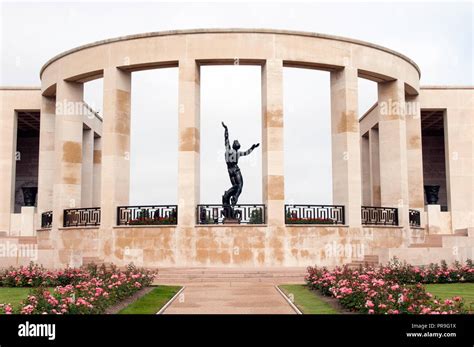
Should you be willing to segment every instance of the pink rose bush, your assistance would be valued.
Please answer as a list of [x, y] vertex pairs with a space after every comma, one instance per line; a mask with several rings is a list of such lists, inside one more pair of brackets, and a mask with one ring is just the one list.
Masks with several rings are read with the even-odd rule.
[[0, 304], [0, 314], [11, 314], [13, 313], [13, 309], [11, 305], [9, 304]]
[[323, 295], [335, 297], [342, 306], [352, 311], [369, 314], [447, 314], [464, 313], [463, 302], [460, 296], [445, 300], [441, 300], [428, 293], [422, 283], [474, 282], [472, 261], [468, 261], [464, 267], [456, 263], [454, 268], [448, 269], [446, 264], [439, 265], [431, 265], [425, 268], [417, 268], [395, 260], [388, 265], [377, 268], [367, 267], [361, 267], [357, 269], [351, 269], [347, 267], [337, 267], [332, 271], [325, 268], [308, 267], [308, 274], [306, 278], [307, 285], [312, 289], [320, 291]]
[[[9, 283], [12, 278], [14, 283], [18, 286], [24, 283], [29, 286], [28, 282], [31, 278], [33, 284], [40, 284], [31, 291], [27, 298], [17, 310], [21, 314], [99, 314], [105, 312], [106, 308], [132, 295], [142, 288], [150, 285], [154, 280], [156, 273], [139, 269], [130, 264], [124, 272], [113, 266], [108, 269], [104, 266], [98, 267], [94, 265], [79, 269], [69, 269], [58, 271], [47, 271], [41, 270], [35, 265], [30, 265], [35, 271], [36, 277], [31, 273], [31, 269], [27, 270], [23, 268], [16, 270], [11, 269], [6, 272], [6, 280], [1, 283]], [[11, 305], [0, 305], [0, 314], [14, 313]], [[58, 284], [51, 290], [51, 283]], [[21, 273], [19, 281], [15, 279]]]
[[468, 282], [474, 282], [474, 268], [472, 260], [467, 259], [465, 266], [456, 261], [450, 269], [445, 261], [441, 261], [441, 265], [435, 264], [431, 264], [425, 267], [419, 267], [410, 265], [406, 263], [402, 263], [395, 258], [387, 266], [383, 268], [384, 278], [388, 280], [394, 280], [403, 283], [445, 283]]
[[86, 269], [80, 268], [69, 268], [57, 271], [49, 271], [38, 265], [31, 262], [28, 266], [21, 266], [20, 268], [16, 269], [12, 267], [0, 274], [0, 286], [11, 287], [30, 287], [47, 286], [49, 287], [62, 285], [66, 285], [70, 283], [86, 280], [90, 278], [90, 274]]

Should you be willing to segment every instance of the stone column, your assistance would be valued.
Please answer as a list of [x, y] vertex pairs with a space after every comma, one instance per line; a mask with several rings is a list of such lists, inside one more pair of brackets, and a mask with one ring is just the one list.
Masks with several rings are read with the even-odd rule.
[[370, 149], [370, 145], [369, 134], [367, 133], [361, 136], [361, 172], [362, 178], [361, 176], [362, 182], [362, 205], [371, 205], [372, 195], [371, 182]]
[[421, 122], [421, 117], [418, 96], [407, 96], [406, 123], [407, 156], [409, 204], [410, 208], [419, 209], [424, 209], [424, 204], [423, 171], [422, 151]]
[[380, 167], [379, 144], [379, 134], [377, 128], [373, 128], [369, 130], [370, 166], [371, 188], [371, 206], [381, 206], [380, 189]]
[[17, 133], [17, 115], [14, 109], [8, 108], [7, 105], [2, 102], [0, 105], [0, 193], [0, 232], [6, 232], [8, 236], [10, 229], [10, 225], [11, 213], [13, 213], [15, 190], [16, 147]]
[[82, 159], [82, 180], [81, 201], [82, 207], [92, 207], [93, 187], [93, 166], [94, 144], [94, 131], [90, 129], [83, 129]]
[[266, 206], [266, 221], [269, 226], [284, 226], [284, 206], [285, 201], [284, 192], [284, 147], [283, 142], [284, 138], [283, 117], [283, 64], [282, 60], [273, 59], [267, 60], [262, 69], [262, 178], [262, 184], [263, 202]]
[[41, 225], [41, 214], [46, 211], [51, 211], [53, 207], [53, 189], [55, 173], [55, 120], [55, 113], [56, 99], [53, 97], [42, 96], [41, 112], [40, 117], [40, 134], [39, 151], [38, 174], [38, 197], [37, 201], [38, 205], [38, 225]]
[[179, 61], [179, 90], [178, 101], [179, 105], [178, 124], [178, 137], [179, 141], [178, 156], [178, 226], [194, 226], [196, 222], [196, 205], [199, 204], [200, 194], [200, 70], [195, 60], [189, 59], [184, 59]]
[[[129, 205], [130, 171], [130, 123], [131, 101], [131, 73], [112, 67], [104, 70], [103, 112], [102, 151], [101, 194], [101, 229], [109, 229], [116, 224], [116, 207], [120, 205]], [[104, 251], [108, 255], [108, 248]], [[110, 247], [110, 244], [106, 244], [105, 247]]]
[[96, 137], [94, 139], [93, 162], [93, 192], [92, 205], [95, 207], [100, 206], [101, 202], [101, 187], [102, 155], [102, 138]]
[[399, 213], [399, 224], [408, 228], [408, 185], [406, 127], [405, 116], [405, 98], [404, 85], [403, 81], [397, 80], [394, 81], [378, 83], [379, 123], [380, 176], [381, 188], [381, 205], [387, 207], [398, 207]]
[[53, 195], [53, 228], [63, 227], [63, 210], [69, 208], [77, 208], [81, 206], [81, 185], [82, 153], [82, 140], [83, 124], [82, 120], [83, 106], [83, 84], [73, 82], [61, 81], [57, 83], [56, 98], [55, 137], [54, 143], [55, 153], [55, 165]]
[[347, 65], [343, 70], [335, 71], [331, 72], [330, 82], [331, 88], [331, 122], [332, 144], [332, 164], [333, 186], [333, 203], [337, 205], [345, 205], [345, 224], [356, 227], [361, 225], [361, 180], [360, 157], [360, 141], [358, 113], [358, 84], [357, 69]]

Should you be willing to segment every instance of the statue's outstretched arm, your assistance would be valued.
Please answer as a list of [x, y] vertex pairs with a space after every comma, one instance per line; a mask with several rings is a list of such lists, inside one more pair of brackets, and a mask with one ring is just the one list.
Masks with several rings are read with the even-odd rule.
[[228, 129], [226, 125], [225, 125], [223, 121], [222, 124], [225, 130], [225, 145], [226, 149], [230, 149]]
[[243, 152], [239, 152], [240, 157], [241, 156], [245, 156], [250, 154], [255, 148], [259, 147], [260, 144], [258, 142], [257, 144], [253, 144], [247, 151]]

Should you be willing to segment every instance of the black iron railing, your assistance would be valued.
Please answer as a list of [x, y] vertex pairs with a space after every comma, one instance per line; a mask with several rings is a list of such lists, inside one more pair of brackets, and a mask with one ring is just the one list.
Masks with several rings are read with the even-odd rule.
[[265, 205], [261, 204], [242, 204], [240, 205], [236, 205], [232, 207], [221, 205], [197, 205], [197, 224], [227, 224], [225, 223], [234, 224], [265, 224]]
[[398, 226], [398, 208], [385, 207], [361, 206], [361, 221], [363, 225], [389, 225]]
[[82, 208], [68, 209], [64, 210], [64, 218], [63, 227], [71, 227], [94, 226], [100, 226], [101, 212], [100, 207], [95, 207], [93, 208]]
[[415, 227], [420, 227], [421, 225], [421, 215], [420, 211], [412, 209], [409, 209], [409, 222], [410, 226]]
[[285, 205], [285, 223], [288, 224], [345, 224], [345, 215], [344, 206], [340, 205]]
[[177, 213], [178, 209], [177, 205], [156, 205], [154, 206], [121, 206], [117, 207], [117, 225], [177, 225]]
[[46, 211], [41, 214], [41, 228], [43, 229], [47, 229], [52, 227], [52, 223], [53, 213], [52, 211]]

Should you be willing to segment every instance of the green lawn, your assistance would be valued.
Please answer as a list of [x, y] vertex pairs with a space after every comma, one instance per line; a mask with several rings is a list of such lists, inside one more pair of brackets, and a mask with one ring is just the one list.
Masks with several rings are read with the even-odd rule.
[[143, 296], [136, 301], [132, 303], [128, 306], [120, 311], [119, 314], [155, 314], [177, 293], [181, 288], [181, 286], [168, 286], [160, 285], [155, 288], [147, 294]]
[[14, 309], [19, 306], [20, 303], [25, 299], [26, 299], [29, 293], [32, 289], [33, 288], [17, 287], [0, 287], [0, 303], [5, 304], [11, 304], [13, 308]]
[[320, 299], [319, 295], [314, 291], [309, 290], [306, 285], [280, 285], [279, 287], [291, 300], [293, 297], [293, 304], [298, 307], [301, 312], [305, 314], [336, 314], [341, 313], [325, 302]]
[[455, 296], [461, 296], [464, 300], [465, 308], [473, 312], [474, 310], [474, 283], [453, 283], [449, 284], [429, 284], [425, 285], [427, 292], [428, 292], [442, 299], [451, 298]]

